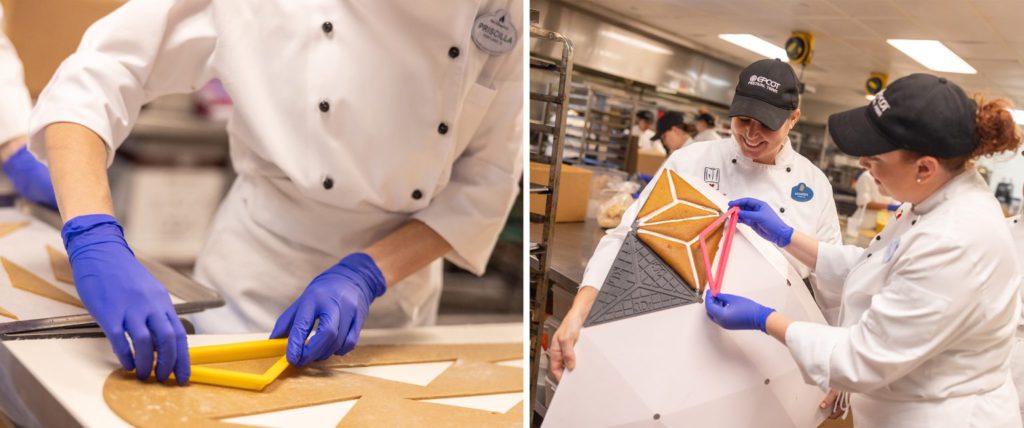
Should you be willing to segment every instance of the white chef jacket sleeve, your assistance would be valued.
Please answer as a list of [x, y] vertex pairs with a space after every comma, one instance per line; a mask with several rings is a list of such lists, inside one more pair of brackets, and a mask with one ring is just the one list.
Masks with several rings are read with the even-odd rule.
[[129, 2], [95, 23], [86, 31], [76, 52], [64, 61], [40, 96], [29, 122], [30, 150], [40, 161], [47, 162], [42, 131], [51, 123], [70, 122], [81, 124], [96, 133], [108, 147], [107, 165], [112, 162], [115, 151], [128, 135], [143, 105], [161, 95], [192, 92], [212, 78], [211, 63], [215, 45], [215, 37], [210, 0], [148, 0]]
[[27, 133], [29, 117], [31, 110], [31, 99], [24, 82], [23, 67], [13, 45], [7, 37], [3, 27], [3, 9], [0, 5], [0, 92], [3, 100], [0, 104], [0, 144]]
[[[831, 321], [836, 321], [832, 318], [838, 315], [838, 308], [841, 304], [842, 288], [845, 278], [845, 273], [841, 276], [819, 274], [816, 270], [810, 273], [810, 282], [814, 290], [814, 297], [819, 306]], [[828, 190], [821, 215], [819, 216], [814, 237], [819, 241], [819, 261], [821, 257], [821, 247], [827, 245], [842, 246], [842, 235], [840, 229], [837, 210], [831, 186], [824, 178], [822, 184]]]
[[[913, 370], [963, 337], [972, 324], [964, 321], [973, 312], [971, 307], [979, 304], [977, 296], [987, 272], [996, 268], [993, 262], [985, 263], [964, 246], [936, 233], [929, 237], [929, 241], [935, 243], [927, 248], [908, 248], [907, 253], [895, 260], [889, 282], [872, 298], [870, 306], [855, 325], [847, 327], [834, 327], [804, 322], [793, 322], [786, 333], [786, 342], [806, 381], [817, 385], [824, 390], [831, 388], [847, 391], [865, 393], [887, 385]], [[963, 280], [950, 281], [950, 277]]]
[[829, 182], [825, 181], [821, 184], [827, 189], [826, 198], [822, 214], [819, 218], [816, 232], [816, 236], [819, 241], [837, 244], [842, 244], [842, 234], [840, 229], [837, 209], [833, 190]]
[[[638, 198], [631, 204], [623, 214], [619, 224], [614, 228], [608, 230], [600, 240], [586, 266], [580, 287], [590, 286], [600, 290], [604, 283], [614, 261], [643, 204], [647, 199], [656, 181], [652, 180], [642, 191]], [[653, 177], [658, 178], [661, 171]]]
[[413, 218], [423, 222], [444, 238], [453, 249], [445, 257], [455, 264], [478, 275], [482, 275], [504, 224], [518, 194], [522, 173], [522, 149], [523, 143], [522, 114], [523, 96], [522, 47], [524, 43], [520, 42], [515, 50], [505, 55], [493, 78], [494, 98], [465, 150], [454, 163], [450, 180], [446, 187], [434, 197], [430, 205], [414, 214]]
[[819, 282], [824, 282], [837, 284], [841, 287], [852, 267], [863, 253], [864, 249], [853, 245], [845, 245], [826, 242], [819, 242], [817, 259], [814, 273]]

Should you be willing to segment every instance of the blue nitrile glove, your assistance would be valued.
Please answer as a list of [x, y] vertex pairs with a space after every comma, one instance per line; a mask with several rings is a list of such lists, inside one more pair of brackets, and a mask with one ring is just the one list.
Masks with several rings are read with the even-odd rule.
[[23, 146], [3, 164], [2, 169], [12, 183], [16, 192], [27, 200], [57, 210], [57, 203], [48, 168], [40, 162], [27, 150], [27, 146]]
[[893, 212], [894, 212], [900, 208], [901, 204], [894, 203], [887, 205], [887, 210]]
[[749, 299], [731, 294], [719, 293], [717, 297], [713, 297], [709, 289], [705, 297], [705, 307], [708, 315], [711, 320], [725, 329], [734, 330], [750, 330], [757, 329], [765, 333], [765, 324], [768, 316], [776, 310], [763, 306]]
[[[347, 256], [315, 278], [298, 298], [278, 319], [270, 338], [289, 337], [286, 354], [288, 361], [293, 365], [301, 367], [313, 361], [321, 361], [333, 355], [343, 355], [351, 351], [355, 346], [373, 300], [386, 292], [385, 278], [373, 259], [365, 253], [354, 253]], [[315, 335], [306, 342], [316, 319], [320, 319]]]
[[[173, 372], [179, 385], [186, 384], [191, 373], [186, 333], [176, 314], [167, 290], [138, 261], [124, 239], [122, 227], [113, 216], [102, 214], [76, 216], [63, 226], [62, 235], [68, 253], [77, 291], [83, 303], [105, 333], [119, 361], [126, 370], [136, 370], [136, 376], [141, 380], [147, 379], [154, 370], [154, 350], [156, 355], [155, 375], [158, 381], [164, 382]], [[125, 337], [125, 332], [132, 338], [132, 348]]]
[[728, 202], [730, 207], [739, 207], [738, 219], [740, 223], [750, 226], [758, 235], [780, 247], [784, 247], [790, 244], [794, 229], [785, 224], [767, 203], [755, 198], [742, 198]]

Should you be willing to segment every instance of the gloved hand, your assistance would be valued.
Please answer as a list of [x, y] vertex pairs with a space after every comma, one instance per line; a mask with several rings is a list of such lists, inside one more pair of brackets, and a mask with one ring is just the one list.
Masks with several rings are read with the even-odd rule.
[[48, 168], [40, 162], [27, 150], [27, 146], [23, 146], [3, 164], [2, 169], [12, 183], [16, 192], [27, 200], [57, 210], [57, 203]]
[[[286, 354], [288, 361], [293, 365], [301, 367], [313, 361], [321, 361], [333, 355], [343, 355], [351, 351], [355, 346], [373, 300], [386, 292], [385, 278], [371, 257], [363, 253], [354, 253], [347, 256], [315, 278], [298, 298], [278, 319], [271, 334], [271, 338], [279, 338], [287, 334], [289, 338]], [[305, 343], [316, 319], [320, 321], [314, 336]]]
[[730, 207], [739, 207], [738, 219], [740, 223], [750, 226], [758, 235], [780, 247], [785, 247], [790, 243], [794, 230], [781, 220], [771, 207], [763, 201], [753, 198], [742, 198], [728, 202]]
[[758, 329], [765, 333], [765, 324], [768, 317], [775, 309], [763, 306], [749, 299], [731, 294], [719, 293], [717, 297], [713, 297], [709, 289], [705, 297], [705, 307], [708, 315], [711, 320], [725, 329], [734, 330], [749, 330]]
[[893, 212], [894, 212], [902, 205], [897, 203], [892, 203], [887, 206], [887, 210]]
[[[124, 239], [121, 225], [111, 215], [95, 214], [75, 217], [63, 225], [62, 236], [68, 253], [77, 291], [83, 303], [105, 333], [119, 361], [126, 370], [136, 370], [136, 376], [141, 380], [147, 379], [154, 370], [154, 350], [157, 354], [155, 369], [156, 378], [163, 383], [173, 371], [178, 385], [186, 384], [191, 373], [186, 333], [176, 314], [167, 291], [138, 261]], [[126, 332], [131, 337], [135, 355], [125, 337]]]

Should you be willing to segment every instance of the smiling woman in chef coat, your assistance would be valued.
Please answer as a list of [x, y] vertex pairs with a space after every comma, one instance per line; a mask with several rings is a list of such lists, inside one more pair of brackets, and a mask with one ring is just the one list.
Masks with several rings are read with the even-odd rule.
[[[234, 111], [228, 126], [232, 163], [239, 174], [218, 212], [195, 268], [196, 280], [221, 292], [227, 306], [194, 316], [199, 332], [225, 333], [273, 330], [272, 337], [289, 337], [287, 360], [299, 366], [352, 350], [363, 326], [402, 327], [434, 323], [440, 294], [441, 257], [478, 274], [482, 273], [518, 191], [521, 173], [522, 23], [520, 0], [406, 2], [402, 1], [333, 2], [172, 0], [130, 1], [89, 28], [77, 52], [63, 63], [43, 93], [31, 118], [31, 151], [50, 164], [64, 225], [62, 232], [81, 299], [107, 335], [122, 365], [144, 379], [151, 371], [156, 350], [155, 377], [164, 381], [172, 371], [183, 384], [189, 373], [186, 337], [166, 291], [135, 259], [112, 212], [106, 169], [146, 103], [160, 95], [190, 92], [217, 77], [233, 99]], [[316, 335], [304, 344], [317, 320]], [[124, 334], [132, 337], [134, 355]]]
[[[691, 143], [676, 151], [664, 162], [663, 167], [703, 180], [706, 184], [730, 197], [752, 196], [762, 198], [798, 229], [826, 242], [839, 243], [841, 239], [838, 217], [831, 187], [825, 175], [808, 160], [794, 150], [788, 138], [789, 132], [800, 117], [798, 79], [790, 65], [777, 60], [760, 60], [741, 71], [729, 115], [732, 119], [733, 137], [726, 139]], [[586, 268], [581, 286], [571, 307], [552, 339], [549, 351], [552, 374], [559, 380], [564, 368], [574, 368], [576, 358], [573, 348], [579, 336], [579, 331], [639, 210], [654, 186], [648, 186], [625, 213], [619, 226], [610, 230], [600, 241]], [[838, 298], [816, 289], [815, 295], [827, 318], [831, 308], [838, 308]], [[790, 258], [796, 269], [806, 278], [811, 269]], [[659, 130], [670, 130], [659, 121]]]
[[893, 82], [867, 106], [830, 116], [830, 135], [842, 151], [860, 158], [885, 192], [906, 203], [866, 249], [826, 243], [790, 227], [759, 199], [740, 199], [729, 204], [741, 207], [740, 222], [814, 268], [822, 285], [836, 288], [842, 296], [839, 326], [790, 321], [786, 316], [745, 298], [724, 293], [705, 300], [709, 318], [727, 329], [761, 329], [787, 345], [807, 381], [826, 389], [850, 392], [857, 427], [1021, 427], [1016, 392], [1010, 377], [1008, 359], [1019, 315], [1020, 273], [1000, 207], [982, 177], [969, 162], [975, 158], [1018, 148], [1021, 136], [1004, 100], [978, 103], [947, 79], [916, 73]]

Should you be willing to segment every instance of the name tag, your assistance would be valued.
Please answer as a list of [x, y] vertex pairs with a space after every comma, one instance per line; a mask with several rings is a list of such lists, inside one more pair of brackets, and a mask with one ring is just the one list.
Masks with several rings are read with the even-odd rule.
[[512, 22], [511, 16], [504, 10], [498, 10], [492, 15], [481, 15], [475, 19], [472, 34], [472, 40], [478, 48], [491, 55], [499, 55], [507, 53], [513, 49], [517, 40], [517, 31]]
[[801, 202], [805, 202], [809, 201], [813, 198], [814, 194], [813, 190], [804, 183], [802, 182], [795, 186], [791, 190], [791, 198], [796, 201]]

